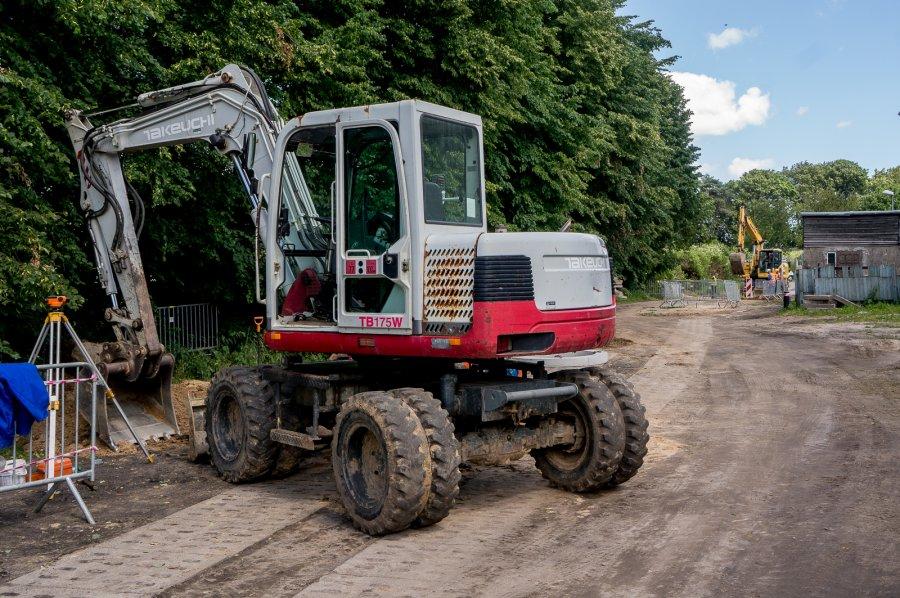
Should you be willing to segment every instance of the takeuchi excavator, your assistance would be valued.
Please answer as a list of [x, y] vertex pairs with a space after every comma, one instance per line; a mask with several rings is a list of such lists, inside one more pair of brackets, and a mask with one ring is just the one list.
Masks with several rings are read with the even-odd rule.
[[[764, 239], [752, 220], [747, 213], [746, 208], [742, 205], [739, 210], [738, 229], [738, 252], [734, 252], [729, 255], [732, 273], [741, 276], [746, 280], [768, 280], [775, 277], [785, 280], [794, 278], [789, 266], [783, 257], [782, 249], [764, 247]], [[750, 263], [746, 262], [745, 243], [745, 236], [748, 231], [753, 239], [753, 251]]]
[[[638, 396], [626, 380], [608, 368], [603, 347], [614, 337], [615, 311], [608, 251], [601, 237], [576, 233], [490, 233], [486, 225], [483, 128], [480, 116], [417, 100], [316, 111], [283, 122], [252, 69], [231, 64], [197, 81], [140, 95], [132, 106], [139, 114], [95, 126], [86, 114], [72, 110], [65, 117], [82, 179], [80, 203], [94, 246], [99, 279], [111, 303], [105, 314], [116, 338], [94, 346], [95, 358], [112, 384], [133, 389], [132, 411], [146, 419], [137, 431], [158, 436], [179, 431], [170, 389], [173, 358], [158, 337], [135, 227], [143, 215], [142, 202], [123, 174], [121, 159], [129, 153], [192, 142], [207, 143], [230, 161], [248, 198], [248, 215], [256, 230], [256, 299], [265, 309], [264, 344], [286, 355], [282, 364], [228, 367], [214, 376], [205, 402], [192, 413], [193, 453], [206, 454], [225, 480], [245, 483], [292, 470], [305, 453], [330, 447], [336, 484], [350, 518], [358, 528], [375, 535], [435, 523], [447, 515], [457, 495], [462, 461], [493, 462], [530, 452], [545, 479], [569, 491], [595, 491], [625, 482], [637, 473], [646, 452], [647, 422]], [[303, 357], [310, 353], [341, 355], [324, 362]]]

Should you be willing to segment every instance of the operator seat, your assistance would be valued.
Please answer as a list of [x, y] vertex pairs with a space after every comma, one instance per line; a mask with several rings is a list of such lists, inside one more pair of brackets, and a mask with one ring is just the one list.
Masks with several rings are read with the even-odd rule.
[[424, 182], [424, 212], [426, 221], [431, 221], [442, 222], [446, 221], [446, 217], [441, 193], [441, 189], [439, 185], [426, 179]]
[[312, 268], [305, 268], [293, 282], [282, 304], [281, 315], [286, 317], [302, 315], [306, 317], [311, 317], [315, 311], [312, 299], [318, 296], [322, 289], [322, 284], [316, 271]]

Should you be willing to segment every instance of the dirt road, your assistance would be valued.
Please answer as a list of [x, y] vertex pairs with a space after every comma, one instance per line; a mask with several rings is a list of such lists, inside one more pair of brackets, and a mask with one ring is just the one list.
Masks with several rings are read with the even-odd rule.
[[[287, 480], [236, 488], [214, 482], [194, 483], [195, 495], [186, 497], [180, 484], [167, 484], [168, 505], [148, 504], [140, 517], [114, 508], [104, 487], [87, 496], [103, 531], [108, 506], [118, 519], [117, 537], [105, 536], [42, 569], [37, 567], [70, 550], [94, 530], [76, 522], [74, 509], [62, 501], [22, 523], [25, 502], [0, 505], [0, 567], [1, 596], [118, 594], [323, 596], [383, 593], [392, 595], [509, 596], [900, 595], [900, 500], [900, 330], [781, 317], [770, 307], [743, 307], [737, 312], [691, 310], [662, 312], [635, 304], [621, 308], [614, 359], [642, 393], [650, 418], [652, 439], [649, 459], [637, 477], [617, 490], [593, 495], [574, 495], [550, 489], [527, 458], [505, 467], [467, 469], [459, 503], [445, 521], [435, 527], [374, 540], [352, 530], [342, 515], [326, 463], [320, 460]], [[121, 552], [141, 554], [152, 567], [122, 566]], [[196, 467], [171, 458], [168, 467], [184, 478]], [[138, 496], [125, 487], [118, 501]], [[23, 527], [41, 532], [16, 535]], [[58, 541], [68, 529], [69, 543]]]

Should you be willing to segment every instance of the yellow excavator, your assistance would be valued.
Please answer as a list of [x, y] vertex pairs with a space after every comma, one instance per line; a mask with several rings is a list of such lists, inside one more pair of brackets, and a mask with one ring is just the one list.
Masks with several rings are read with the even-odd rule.
[[[742, 205], [739, 211], [738, 236], [738, 245], [739, 251], [731, 253], [729, 257], [732, 273], [740, 275], [746, 280], [767, 280], [775, 276], [784, 280], [793, 280], [793, 275], [788, 264], [784, 259], [782, 250], [777, 248], [764, 248], [764, 239], [756, 226], [747, 213], [746, 208]], [[753, 254], [750, 262], [746, 262], [745, 245], [745, 237], [747, 230], [753, 238]]]

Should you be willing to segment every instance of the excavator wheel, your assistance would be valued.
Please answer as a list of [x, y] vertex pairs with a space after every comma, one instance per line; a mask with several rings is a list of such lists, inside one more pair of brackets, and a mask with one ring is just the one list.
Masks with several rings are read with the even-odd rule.
[[233, 367], [221, 370], [214, 376], [207, 395], [205, 426], [210, 459], [222, 477], [227, 481], [234, 483], [254, 481], [267, 476], [275, 467], [278, 456], [278, 445], [270, 439], [270, 432], [276, 420], [275, 394], [272, 385], [261, 377], [259, 369], [248, 367]]
[[604, 384], [616, 399], [623, 416], [626, 438], [624, 452], [618, 468], [607, 485], [614, 486], [622, 483], [634, 476], [643, 464], [643, 460], [647, 453], [647, 444], [649, 440], [648, 423], [640, 397], [633, 387], [624, 377], [605, 367], [591, 369], [591, 375]]
[[332, 444], [332, 462], [337, 487], [343, 503], [354, 525], [363, 532], [376, 536], [397, 532], [409, 527], [426, 507], [431, 485], [432, 467], [428, 436], [415, 412], [406, 401], [387, 392], [372, 391], [353, 395], [342, 407], [337, 417]]
[[607, 486], [618, 469], [624, 452], [626, 439], [624, 419], [616, 399], [605, 385], [600, 383], [587, 372], [570, 370], [557, 373], [554, 377], [561, 382], [571, 382], [578, 386], [579, 392], [576, 396], [561, 403], [556, 417], [575, 423], [576, 439], [573, 444], [533, 450], [532, 455], [541, 474], [556, 487], [575, 492], [586, 492], [599, 490]]
[[432, 467], [431, 472], [431, 485], [425, 507], [413, 523], [413, 527], [426, 527], [434, 524], [446, 517], [453, 505], [459, 492], [459, 483], [461, 478], [459, 442], [454, 434], [454, 427], [447, 412], [431, 393], [418, 388], [392, 389], [391, 394], [402, 399], [411, 407], [418, 417], [429, 441]]

